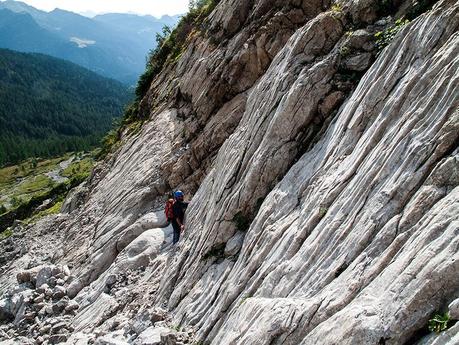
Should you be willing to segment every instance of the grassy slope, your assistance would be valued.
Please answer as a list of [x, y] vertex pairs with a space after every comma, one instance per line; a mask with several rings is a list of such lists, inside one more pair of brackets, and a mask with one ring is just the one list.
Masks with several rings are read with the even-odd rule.
[[[89, 175], [92, 169], [94, 161], [92, 156], [88, 154], [84, 155], [80, 154], [68, 154], [59, 158], [39, 161], [35, 161], [31, 159], [20, 164], [0, 169], [0, 222], [9, 213], [25, 207], [35, 199], [50, 199], [52, 200], [45, 209], [38, 212], [34, 212], [30, 209], [30, 218], [25, 222], [35, 221], [43, 216], [60, 212], [59, 211], [66, 193], [71, 186], [86, 179]], [[66, 181], [56, 181], [45, 174], [58, 171], [58, 175], [67, 179]], [[70, 163], [63, 166], [60, 165], [66, 162]], [[5, 229], [0, 227], [0, 232]]]

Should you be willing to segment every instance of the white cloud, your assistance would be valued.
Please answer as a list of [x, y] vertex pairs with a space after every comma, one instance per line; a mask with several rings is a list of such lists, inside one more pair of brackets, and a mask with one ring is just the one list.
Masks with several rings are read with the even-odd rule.
[[58, 8], [80, 13], [88, 12], [105, 13], [111, 12], [149, 14], [156, 16], [160, 16], [166, 14], [172, 15], [186, 13], [188, 6], [188, 0], [21, 0], [24, 2], [34, 7], [48, 11]]

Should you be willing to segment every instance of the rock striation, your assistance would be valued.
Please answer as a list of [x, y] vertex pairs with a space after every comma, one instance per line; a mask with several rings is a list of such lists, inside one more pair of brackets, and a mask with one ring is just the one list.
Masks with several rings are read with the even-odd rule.
[[[89, 182], [70, 196], [61, 215], [16, 233], [0, 246], [11, 246], [17, 240], [24, 249], [4, 258], [0, 285], [3, 289], [0, 305], [0, 337], [12, 341], [78, 344], [171, 344], [200, 343], [213, 344], [456, 344], [458, 339], [459, 247], [459, 1], [417, 2], [399, 1], [384, 5], [375, 0], [354, 0], [346, 2], [279, 0], [221, 0], [199, 31], [190, 36], [183, 54], [156, 77], [139, 107], [148, 120], [137, 133], [123, 136], [121, 147], [95, 169]], [[185, 233], [177, 246], [171, 246], [171, 231], [161, 211], [167, 192], [176, 188], [184, 189], [193, 198], [187, 213]], [[34, 251], [35, 259], [24, 271], [26, 252], [38, 234], [57, 239], [47, 256], [43, 251]], [[430, 332], [427, 325], [434, 315], [447, 313], [449, 328], [440, 334]], [[58, 277], [55, 269], [69, 267]]]

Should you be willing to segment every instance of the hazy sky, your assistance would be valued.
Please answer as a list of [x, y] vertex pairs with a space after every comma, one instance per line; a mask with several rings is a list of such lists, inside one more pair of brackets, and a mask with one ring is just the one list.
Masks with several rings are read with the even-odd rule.
[[50, 11], [56, 8], [59, 8], [79, 13], [92, 12], [98, 13], [117, 12], [123, 13], [132, 12], [142, 14], [150, 14], [156, 16], [160, 16], [166, 14], [172, 15], [186, 13], [188, 6], [188, 0], [21, 0], [24, 2], [32, 6], [43, 10]]

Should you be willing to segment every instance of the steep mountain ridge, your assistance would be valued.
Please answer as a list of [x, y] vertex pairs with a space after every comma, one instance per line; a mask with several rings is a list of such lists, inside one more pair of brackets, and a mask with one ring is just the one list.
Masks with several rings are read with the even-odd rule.
[[[459, 2], [444, 0], [434, 3], [392, 2], [383, 7], [378, 1], [358, 0], [334, 4], [324, 1], [221, 0], [200, 28], [188, 36], [187, 47], [174, 63], [166, 65], [140, 103], [140, 114], [146, 120], [139, 132], [123, 136], [121, 147], [96, 168], [89, 182], [68, 199], [68, 205], [80, 200], [84, 204], [26, 230], [33, 234], [42, 233], [45, 239], [65, 230], [62, 246], [52, 250], [43, 242], [15, 260], [3, 271], [0, 288], [6, 291], [14, 286], [14, 273], [25, 269], [33, 286], [34, 266], [41, 264], [68, 264], [72, 269], [66, 292], [80, 307], [71, 321], [69, 344], [92, 341], [146, 344], [145, 337], [168, 333], [157, 342], [179, 344], [178, 336], [188, 336], [192, 326], [196, 341], [215, 344], [456, 344], [458, 337], [457, 321], [459, 217], [459, 93]], [[170, 247], [170, 234], [161, 211], [165, 194], [172, 188], [182, 188], [194, 195], [187, 214], [185, 235], [176, 247]], [[427, 323], [434, 313], [449, 310], [452, 327], [441, 335], [428, 332]], [[414, 18], [411, 23], [395, 20], [404, 16]], [[167, 309], [169, 318], [158, 312], [159, 307]], [[377, 41], [374, 35], [388, 37], [387, 41]], [[29, 247], [27, 235], [20, 244]], [[185, 328], [177, 334], [171, 328]], [[43, 254], [51, 250], [51, 260]], [[24, 230], [16, 229], [19, 238]]]

